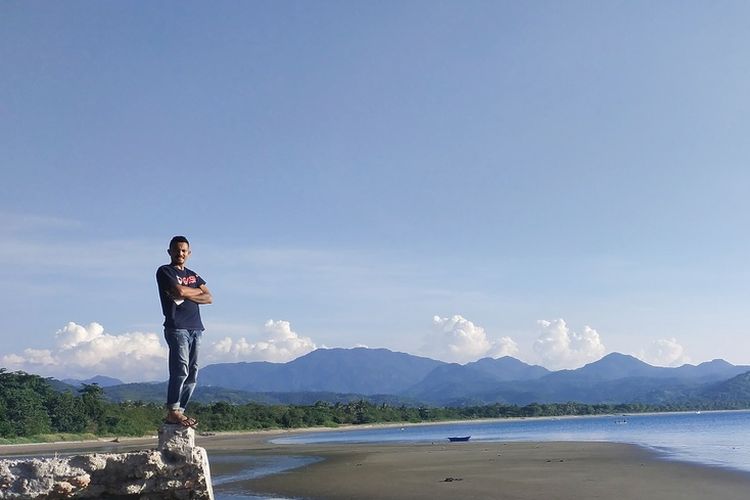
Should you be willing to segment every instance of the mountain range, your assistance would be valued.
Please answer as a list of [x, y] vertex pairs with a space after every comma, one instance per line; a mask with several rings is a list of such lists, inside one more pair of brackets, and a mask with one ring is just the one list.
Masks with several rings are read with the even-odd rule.
[[62, 382], [71, 386], [79, 388], [86, 384], [96, 384], [102, 387], [109, 387], [113, 386], [122, 385], [124, 382], [118, 379], [111, 377], [100, 375], [98, 375], [84, 380], [72, 379], [63, 379]]
[[[196, 400], [206, 402], [213, 401], [311, 404], [317, 401], [339, 402], [362, 398], [375, 402], [412, 405], [457, 406], [500, 403], [520, 405], [572, 401], [591, 404], [606, 403], [678, 404], [688, 402], [719, 405], [746, 401], [750, 406], [750, 365], [733, 365], [721, 359], [694, 365], [687, 364], [676, 368], [655, 367], [629, 355], [613, 353], [575, 370], [552, 371], [540, 366], [530, 365], [512, 357], [486, 358], [462, 365], [381, 349], [356, 348], [350, 349], [317, 349], [288, 363], [252, 362], [210, 364], [200, 371]], [[161, 400], [166, 390], [163, 384], [109, 384], [104, 392], [113, 400]]]
[[575, 370], [550, 371], [540, 366], [526, 364], [512, 357], [486, 358], [463, 365], [443, 362], [382, 349], [355, 348], [351, 349], [320, 349], [287, 363], [238, 363], [209, 365], [200, 374], [202, 384], [251, 392], [319, 392], [352, 393], [368, 396], [388, 394], [430, 405], [456, 405], [500, 403], [519, 404], [574, 401], [585, 403], [615, 403], [628, 402], [661, 403], [676, 399], [703, 396], [702, 389], [750, 371], [750, 366], [736, 366], [722, 360], [671, 368], [652, 366], [631, 356], [615, 353]]

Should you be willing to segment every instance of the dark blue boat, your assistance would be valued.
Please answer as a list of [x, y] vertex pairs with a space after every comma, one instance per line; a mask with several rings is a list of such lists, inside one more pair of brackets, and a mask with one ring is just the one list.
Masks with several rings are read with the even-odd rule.
[[469, 441], [469, 440], [471, 436], [464, 436], [460, 437], [448, 437], [448, 440], [452, 442], [462, 442]]

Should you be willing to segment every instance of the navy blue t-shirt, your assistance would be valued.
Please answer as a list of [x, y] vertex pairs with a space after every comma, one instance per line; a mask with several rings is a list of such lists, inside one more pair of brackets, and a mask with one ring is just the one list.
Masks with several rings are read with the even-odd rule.
[[180, 270], [168, 264], [159, 267], [156, 273], [156, 277], [158, 286], [162, 309], [165, 318], [164, 327], [169, 328], [199, 330], [204, 330], [200, 315], [199, 304], [186, 299], [179, 304], [172, 298], [171, 294], [177, 284], [194, 288], [198, 288], [206, 283], [203, 279], [190, 269], [186, 268]]

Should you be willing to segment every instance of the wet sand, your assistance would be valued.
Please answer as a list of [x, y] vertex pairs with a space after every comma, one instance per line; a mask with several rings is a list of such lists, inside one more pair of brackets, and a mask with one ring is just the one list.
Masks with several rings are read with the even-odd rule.
[[[302, 468], [243, 482], [241, 489], [255, 493], [307, 499], [432, 499], [579, 500], [583, 499], [744, 500], [750, 497], [750, 474], [717, 468], [663, 460], [654, 453], [636, 446], [607, 443], [550, 442], [524, 443], [481, 443], [390, 444], [278, 445], [267, 442], [270, 438], [290, 434], [282, 432], [200, 435], [195, 440], [211, 454], [288, 455], [321, 457], [325, 460]], [[86, 449], [90, 451], [115, 447], [122, 450], [155, 446], [156, 440], [149, 438], [111, 443], [73, 443], [13, 446], [0, 446], [0, 455]], [[214, 476], [221, 471], [214, 467]]]
[[470, 443], [402, 445], [298, 445], [291, 447], [276, 447], [267, 452], [319, 456], [326, 460], [298, 469], [249, 481], [244, 485], [249, 491], [308, 499], [436, 499], [579, 500], [584, 499], [737, 500], [750, 498], [750, 475], [721, 469], [660, 460], [654, 454], [635, 446], [606, 443]]

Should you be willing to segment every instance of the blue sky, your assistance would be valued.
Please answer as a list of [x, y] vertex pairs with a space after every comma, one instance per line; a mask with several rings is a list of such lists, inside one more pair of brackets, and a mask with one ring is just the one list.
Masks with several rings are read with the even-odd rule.
[[130, 380], [164, 378], [166, 368], [154, 274], [172, 234], [187, 234], [194, 250], [189, 265], [206, 279], [216, 301], [205, 309], [204, 362], [255, 360], [285, 361], [317, 347], [381, 347], [460, 362], [507, 354], [555, 369], [580, 366], [612, 351], [636, 355], [654, 364], [673, 365], [719, 358], [750, 365], [747, 337], [749, 196], [750, 38], [747, 2], [288, 2], [7, 2], [0, 3], [0, 163], [0, 258], [5, 272], [4, 325], [0, 333], [0, 365], [63, 377], [104, 373]]

